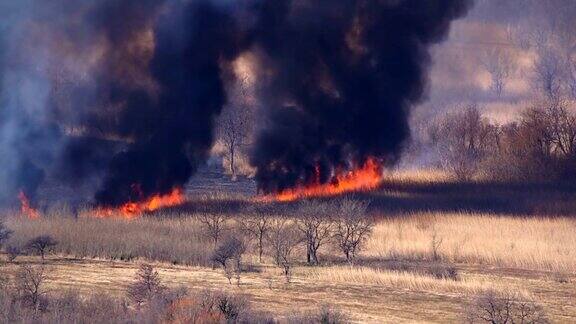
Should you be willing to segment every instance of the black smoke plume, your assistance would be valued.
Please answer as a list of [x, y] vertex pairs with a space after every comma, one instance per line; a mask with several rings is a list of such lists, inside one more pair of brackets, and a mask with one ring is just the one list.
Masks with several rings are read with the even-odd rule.
[[[209, 2], [202, 1], [175, 8], [159, 22], [155, 35], [156, 46], [154, 56], [150, 64], [150, 73], [160, 88], [158, 98], [143, 100], [144, 96], [139, 96], [129, 103], [123, 119], [126, 127], [143, 127], [134, 130], [136, 139], [129, 149], [117, 155], [112, 161], [102, 189], [96, 196], [97, 203], [116, 205], [150, 195], [168, 193], [175, 187], [183, 187], [212, 146], [214, 120], [221, 110], [226, 100], [223, 78], [225, 65], [238, 55], [245, 48], [246, 41], [238, 23], [229, 11]], [[134, 192], [131, 188], [136, 183], [141, 190]]]
[[226, 86], [235, 82], [232, 63], [241, 55], [250, 51], [257, 60], [259, 78], [256, 83], [259, 104], [264, 117], [251, 160], [258, 169], [257, 178], [261, 191], [272, 192], [308, 181], [319, 165], [323, 181], [329, 181], [335, 170], [346, 169], [371, 157], [386, 161], [393, 160], [408, 134], [407, 121], [410, 107], [421, 99], [425, 91], [427, 69], [430, 63], [428, 47], [444, 38], [452, 21], [465, 13], [470, 4], [468, 0], [60, 0], [23, 0], [0, 2], [0, 173], [0, 201], [13, 200], [22, 189], [31, 198], [44, 181], [54, 181], [75, 189], [88, 185], [97, 205], [112, 206], [169, 192], [175, 187], [183, 186], [206, 157], [213, 143], [214, 121], [227, 101]]
[[268, 113], [267, 124], [258, 137], [251, 162], [257, 167], [257, 178], [260, 190], [269, 193], [307, 183], [317, 178], [316, 169], [319, 166], [321, 182], [331, 181], [336, 170], [345, 170], [361, 165], [370, 157], [385, 163], [395, 159], [409, 134], [408, 117], [411, 106], [419, 102], [425, 93], [427, 73], [430, 63], [429, 46], [442, 40], [447, 35], [451, 21], [463, 15], [471, 5], [469, 0], [393, 0], [291, 1], [267, 1], [263, 8], [264, 16], [259, 22], [258, 43], [264, 61], [274, 73], [265, 83], [263, 93], [272, 94], [264, 98]]

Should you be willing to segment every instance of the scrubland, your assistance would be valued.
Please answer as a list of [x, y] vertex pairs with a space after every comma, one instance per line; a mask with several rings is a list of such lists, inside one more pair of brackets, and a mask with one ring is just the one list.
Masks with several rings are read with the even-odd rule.
[[[259, 262], [257, 242], [241, 231], [238, 220], [248, 216], [252, 209], [246, 207], [238, 208], [236, 214], [227, 209], [218, 212], [218, 208], [167, 211], [130, 220], [116, 218], [100, 219], [91, 217], [89, 211], [74, 216], [62, 211], [34, 221], [15, 215], [5, 218], [5, 225], [15, 232], [5, 246], [22, 246], [30, 239], [39, 235], [49, 235], [59, 242], [45, 262], [49, 290], [55, 292], [73, 289], [83, 295], [91, 295], [98, 292], [125, 299], [127, 289], [140, 263], [152, 263], [167, 286], [175, 289], [182, 286], [196, 293], [205, 289], [224, 291], [244, 296], [255, 309], [266, 312], [277, 320], [287, 322], [294, 309], [313, 312], [321, 305], [327, 305], [342, 312], [347, 320], [358, 322], [464, 322], [467, 306], [479, 297], [493, 293], [520, 296], [539, 305], [551, 322], [572, 322], [576, 320], [576, 242], [573, 238], [576, 230], [576, 219], [569, 215], [490, 213], [481, 210], [457, 211], [429, 210], [388, 213], [375, 198], [400, 195], [400, 187], [407, 185], [407, 180], [393, 190], [385, 189], [377, 194], [355, 195], [353, 199], [373, 199], [367, 216], [375, 219], [371, 234], [364, 242], [357, 257], [349, 263], [330, 239], [319, 250], [319, 266], [307, 265], [305, 245], [295, 246], [289, 281], [275, 262], [273, 249], [265, 243], [263, 261]], [[229, 236], [245, 237], [246, 247], [238, 280], [227, 278], [226, 272], [214, 264], [211, 258], [215, 248]], [[222, 216], [222, 231], [218, 242], [214, 242], [200, 218], [208, 213]], [[272, 220], [292, 219], [298, 209], [297, 205], [276, 205], [267, 209]], [[22, 264], [39, 266], [42, 262], [38, 257], [27, 255], [6, 263], [1, 272], [14, 274]], [[401, 195], [419, 197], [417, 192], [404, 191]], [[443, 195], [441, 191], [427, 195]]]

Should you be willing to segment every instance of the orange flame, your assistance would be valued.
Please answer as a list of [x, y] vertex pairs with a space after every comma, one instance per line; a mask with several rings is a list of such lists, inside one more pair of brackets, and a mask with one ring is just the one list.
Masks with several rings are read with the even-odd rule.
[[114, 217], [119, 217], [127, 219], [133, 219], [139, 217], [142, 213], [155, 211], [161, 208], [175, 206], [183, 204], [185, 201], [185, 196], [182, 188], [174, 188], [169, 194], [161, 195], [155, 195], [141, 202], [128, 202], [118, 208], [101, 208], [96, 211], [95, 216], [99, 218]]
[[324, 184], [320, 182], [320, 171], [318, 167], [316, 169], [316, 174], [314, 182], [306, 185], [284, 190], [277, 194], [264, 197], [263, 200], [273, 200], [285, 202], [311, 197], [324, 197], [336, 195], [348, 192], [371, 190], [376, 189], [382, 181], [382, 168], [380, 163], [374, 158], [369, 158], [361, 167], [350, 171], [336, 174], [333, 181]]
[[37, 219], [40, 217], [40, 213], [35, 209], [31, 206], [30, 202], [24, 191], [20, 191], [18, 195], [18, 199], [20, 200], [21, 206], [21, 213], [28, 216], [28, 218], [33, 219]]

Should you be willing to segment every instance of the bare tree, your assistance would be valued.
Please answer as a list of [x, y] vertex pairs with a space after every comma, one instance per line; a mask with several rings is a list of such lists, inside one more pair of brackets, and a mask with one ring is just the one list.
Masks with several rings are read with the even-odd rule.
[[31, 250], [41, 255], [43, 261], [45, 257], [45, 254], [51, 250], [55, 246], [59, 243], [49, 235], [42, 235], [32, 239], [28, 241], [26, 245], [26, 249]]
[[539, 56], [534, 65], [534, 88], [550, 100], [558, 100], [561, 94], [564, 77], [565, 72], [561, 56], [553, 49], [549, 47], [543, 47], [538, 51]]
[[218, 242], [226, 228], [225, 227], [227, 219], [225, 215], [218, 213], [202, 213], [198, 215], [199, 222], [203, 225], [205, 233], [208, 237], [212, 239], [215, 248], [217, 246]]
[[440, 260], [441, 256], [440, 255], [439, 250], [443, 242], [443, 238], [438, 235], [437, 230], [433, 227], [430, 242], [430, 246], [432, 254], [433, 260], [436, 261]]
[[304, 238], [307, 250], [307, 263], [316, 265], [319, 263], [318, 256], [318, 249], [329, 241], [333, 234], [334, 223], [333, 219], [335, 212], [333, 205], [310, 200], [301, 202], [296, 212], [296, 223]]
[[236, 177], [236, 164], [235, 166], [236, 156], [239, 148], [247, 142], [251, 129], [251, 115], [250, 106], [248, 103], [248, 83], [245, 77], [239, 84], [231, 104], [227, 105], [223, 110], [218, 121], [217, 133], [219, 138], [225, 147], [229, 160], [229, 169], [234, 180]]
[[514, 323], [539, 324], [550, 323], [541, 306], [537, 305], [534, 301], [526, 298], [521, 298], [518, 294], [512, 293], [507, 293], [499, 294], [493, 291], [488, 292], [478, 295], [472, 302], [466, 310], [465, 316], [468, 323], [490, 323], [499, 324]]
[[535, 104], [523, 113], [521, 119], [521, 125], [526, 137], [531, 141], [534, 150], [549, 159], [556, 157], [573, 157], [576, 153], [576, 115], [568, 111], [566, 102], [555, 100], [548, 100]]
[[13, 232], [13, 231], [8, 228], [4, 225], [3, 221], [0, 220], [0, 249], [1, 249], [4, 243], [12, 236]]
[[288, 283], [291, 279], [293, 261], [293, 254], [299, 245], [303, 240], [297, 227], [293, 221], [283, 218], [279, 218], [272, 221], [269, 233], [267, 237], [267, 240], [272, 249], [276, 263], [279, 266], [283, 269], [283, 273]]
[[487, 155], [491, 151], [496, 149], [498, 145], [497, 127], [489, 123], [486, 119], [482, 117], [476, 105], [470, 105], [464, 108], [448, 114], [430, 129], [436, 133], [430, 136], [435, 142], [442, 160], [443, 166], [452, 173], [459, 181], [468, 181], [472, 179], [478, 171], [480, 163]]
[[552, 102], [545, 106], [546, 111], [545, 113], [549, 123], [550, 131], [549, 129], [550, 138], [556, 153], [564, 157], [573, 157], [576, 153], [576, 115], [568, 111], [567, 104], [562, 101], [557, 102]]
[[566, 68], [567, 80], [567, 84], [569, 88], [572, 99], [576, 99], [576, 54], [570, 54], [566, 60]]
[[254, 209], [249, 215], [242, 217], [238, 218], [237, 220], [243, 232], [244, 232], [257, 241], [257, 244], [259, 256], [259, 261], [262, 262], [262, 258], [264, 250], [264, 243], [267, 233], [269, 229], [272, 216], [271, 212], [269, 210], [261, 209]]
[[500, 48], [493, 48], [485, 51], [481, 58], [481, 65], [490, 73], [492, 82], [491, 86], [493, 91], [499, 96], [501, 96], [505, 88], [506, 82], [510, 76], [514, 71], [515, 66], [514, 64], [514, 60], [510, 51]]
[[162, 294], [167, 289], [162, 283], [158, 273], [150, 264], [142, 264], [136, 274], [133, 283], [130, 284], [127, 291], [128, 296], [132, 301], [138, 305], [148, 302], [154, 298]]
[[10, 262], [14, 262], [17, 257], [21, 254], [21, 250], [19, 247], [10, 245], [8, 247], [7, 245], [6, 251], [8, 255], [8, 259]]
[[45, 270], [43, 266], [39, 267], [33, 267], [26, 265], [19, 266], [19, 268], [15, 276], [14, 288], [18, 299], [31, 308], [38, 309], [41, 303], [43, 297], [46, 293], [43, 288], [43, 285], [46, 278]]
[[241, 266], [241, 262], [242, 256], [246, 250], [244, 243], [240, 240], [234, 237], [230, 237], [221, 244], [213, 253], [211, 258], [213, 262], [217, 263], [221, 265], [230, 283], [233, 276], [236, 275], [237, 281], [239, 285], [240, 282]]
[[372, 232], [374, 225], [374, 220], [366, 215], [366, 210], [368, 206], [367, 202], [358, 201], [350, 199], [345, 199], [340, 204], [339, 214], [335, 220], [334, 235], [334, 240], [339, 249], [343, 252], [348, 262], [352, 262], [361, 248], [362, 244], [366, 241]]

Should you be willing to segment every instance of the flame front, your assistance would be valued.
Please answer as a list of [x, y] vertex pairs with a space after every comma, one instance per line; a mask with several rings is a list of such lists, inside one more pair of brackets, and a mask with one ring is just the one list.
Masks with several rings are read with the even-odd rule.
[[382, 166], [375, 158], [369, 158], [361, 167], [356, 169], [335, 175], [333, 181], [326, 183], [321, 183], [320, 178], [320, 171], [318, 167], [316, 170], [316, 175], [313, 183], [306, 185], [284, 190], [274, 195], [264, 197], [264, 200], [273, 200], [285, 202], [311, 197], [324, 197], [336, 195], [348, 192], [371, 190], [375, 189], [382, 183]]
[[117, 208], [103, 208], [97, 209], [95, 214], [97, 218], [118, 217], [129, 219], [135, 218], [146, 212], [152, 212], [161, 208], [175, 206], [183, 204], [185, 201], [185, 196], [182, 188], [174, 188], [169, 194], [161, 195], [155, 195], [143, 201], [137, 202], [129, 202]]
[[28, 218], [33, 219], [37, 219], [40, 217], [40, 213], [34, 208], [32, 207], [28, 198], [24, 192], [25, 191], [20, 191], [18, 198], [20, 200], [21, 206], [21, 213], [28, 216]]

